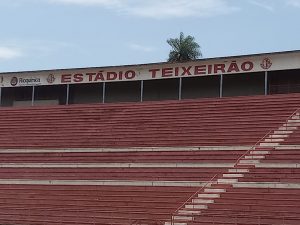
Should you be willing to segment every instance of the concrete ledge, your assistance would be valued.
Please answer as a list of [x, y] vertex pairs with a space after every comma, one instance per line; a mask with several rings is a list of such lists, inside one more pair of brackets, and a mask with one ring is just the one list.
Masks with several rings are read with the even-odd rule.
[[293, 150], [298, 149], [300, 152], [300, 145], [287, 145], [281, 144], [280, 146], [276, 146], [275, 149], [284, 150]]
[[234, 163], [0, 163], [0, 168], [229, 168], [234, 166]]
[[0, 185], [67, 185], [72, 186], [76, 185], [85, 186], [152, 186], [150, 187], [157, 186], [162, 186], [183, 187], [202, 187], [208, 182], [194, 181], [142, 181], [120, 180], [40, 180], [18, 179], [0, 179]]
[[151, 152], [172, 151], [196, 151], [207, 150], [224, 151], [229, 150], [227, 151], [234, 150], [248, 150], [253, 146], [202, 146], [188, 147], [184, 146], [186, 147], [144, 147], [122, 148], [86, 148], [54, 149], [0, 149], [0, 153], [55, 153], [64, 153], [73, 152], [80, 153], [95, 152], [93, 153], [102, 152]]
[[300, 168], [300, 163], [259, 163], [261, 164], [256, 164], [256, 168]]
[[233, 184], [233, 187], [248, 188], [274, 188], [291, 189], [299, 189], [300, 187], [300, 183], [285, 183], [267, 182], [241, 182]]

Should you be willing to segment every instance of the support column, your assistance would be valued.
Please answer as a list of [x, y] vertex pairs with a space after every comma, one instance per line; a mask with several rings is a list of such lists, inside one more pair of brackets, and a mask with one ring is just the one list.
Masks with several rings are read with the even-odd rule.
[[265, 71], [265, 95], [268, 95], [268, 71]]
[[69, 84], [67, 84], [66, 97], [66, 105], [69, 105], [69, 92], [70, 88]]
[[102, 95], [102, 103], [105, 103], [105, 99], [106, 89], [105, 91], [106, 87], [106, 83], [104, 82], [103, 81]]
[[141, 84], [140, 93], [140, 102], [143, 102], [143, 96], [144, 86], [144, 82], [145, 81], [141, 80]]
[[32, 93], [31, 106], [34, 106], [35, 94], [35, 86], [32, 86]]
[[2, 105], [2, 88], [0, 86], [0, 108]]
[[221, 74], [220, 77], [220, 98], [224, 97], [223, 96], [223, 74]]
[[182, 98], [182, 79], [180, 76], [179, 81], [179, 95], [178, 96], [180, 101]]

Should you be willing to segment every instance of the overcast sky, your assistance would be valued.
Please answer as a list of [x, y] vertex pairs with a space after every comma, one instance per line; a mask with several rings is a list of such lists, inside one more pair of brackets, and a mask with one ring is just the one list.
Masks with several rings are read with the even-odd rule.
[[194, 36], [200, 45], [204, 58], [255, 53], [294, 50], [300, 49], [300, 0], [0, 0], [0, 72], [80, 67], [105, 66], [146, 63], [166, 61], [170, 49], [166, 41], [169, 37], [177, 37], [181, 31], [188, 35]]

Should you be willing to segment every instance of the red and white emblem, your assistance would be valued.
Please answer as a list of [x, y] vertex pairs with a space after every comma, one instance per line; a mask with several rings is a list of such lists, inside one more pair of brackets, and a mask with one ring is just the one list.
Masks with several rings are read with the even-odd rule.
[[268, 70], [270, 67], [271, 69], [272, 63], [272, 62], [270, 58], [264, 58], [261, 64], [260, 64], [263, 69]]
[[55, 76], [53, 74], [49, 74], [48, 79], [47, 77], [47, 82], [50, 84], [54, 83], [55, 79]]

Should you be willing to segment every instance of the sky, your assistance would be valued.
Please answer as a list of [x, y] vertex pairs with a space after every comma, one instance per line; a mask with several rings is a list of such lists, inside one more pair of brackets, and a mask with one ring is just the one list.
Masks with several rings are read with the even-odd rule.
[[167, 60], [170, 47], [167, 43], [166, 39], [178, 37], [180, 32], [193, 36], [200, 46], [204, 58], [294, 50], [300, 50], [300, 0], [0, 0], [0, 72], [23, 71], [69, 68], [94, 67], [162, 62]]

